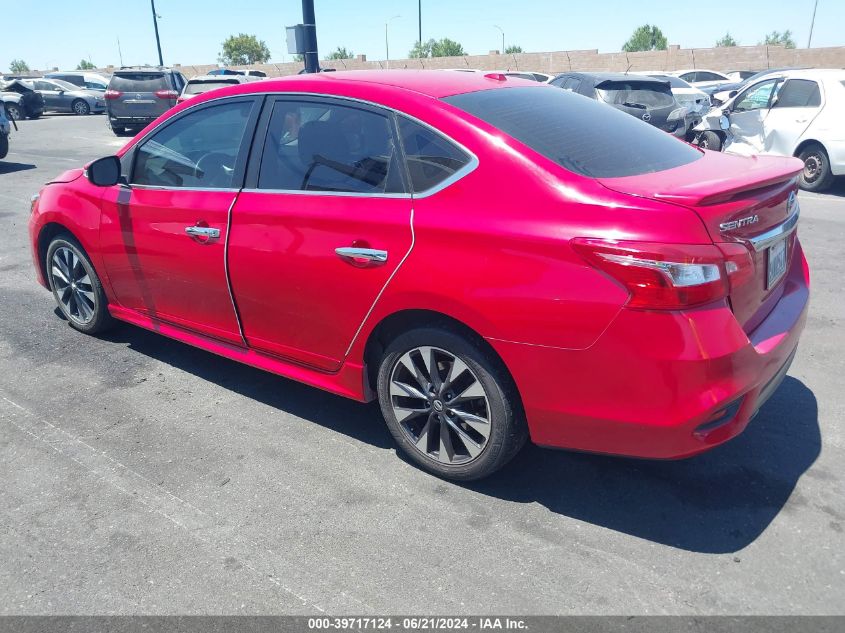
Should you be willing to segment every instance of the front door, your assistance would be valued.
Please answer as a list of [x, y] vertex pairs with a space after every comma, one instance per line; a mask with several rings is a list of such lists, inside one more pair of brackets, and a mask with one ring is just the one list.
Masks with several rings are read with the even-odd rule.
[[105, 269], [117, 302], [123, 307], [137, 312], [157, 322], [163, 321], [236, 344], [242, 343], [226, 277], [225, 249], [230, 211], [238, 195], [257, 105], [254, 98], [238, 98], [215, 103], [189, 112], [165, 123], [125, 156], [128, 184], [108, 188], [102, 200], [101, 239]]
[[726, 146], [726, 151], [743, 155], [751, 155], [763, 152], [765, 136], [764, 129], [764, 121], [768, 113], [774, 95], [781, 79], [771, 79], [756, 84], [748, 88], [736, 97], [730, 113], [730, 126], [729, 131], [731, 138], [730, 144]]
[[279, 97], [266, 111], [259, 129], [246, 187], [234, 205], [229, 243], [229, 269], [232, 286], [246, 340], [251, 348], [330, 371], [339, 367], [353, 339], [378, 296], [412, 246], [411, 197], [406, 194], [392, 118], [387, 112], [350, 101], [300, 97]]

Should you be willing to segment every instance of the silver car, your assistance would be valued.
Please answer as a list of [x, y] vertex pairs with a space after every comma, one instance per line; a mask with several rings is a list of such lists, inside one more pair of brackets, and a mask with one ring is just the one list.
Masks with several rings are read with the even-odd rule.
[[78, 115], [86, 115], [92, 113], [101, 113], [105, 111], [105, 100], [102, 93], [90, 90], [82, 89], [75, 85], [61, 80], [41, 78], [37, 79], [25, 80], [26, 84], [42, 95], [45, 106], [45, 111], [64, 112], [72, 112]]

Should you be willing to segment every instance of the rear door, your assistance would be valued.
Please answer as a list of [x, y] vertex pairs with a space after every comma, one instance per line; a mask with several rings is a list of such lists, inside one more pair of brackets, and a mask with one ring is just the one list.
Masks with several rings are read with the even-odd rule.
[[45, 80], [34, 80], [33, 85], [34, 89], [40, 93], [44, 101], [45, 109], [52, 111], [58, 111], [65, 109], [62, 102], [61, 91], [57, 85]]
[[228, 253], [230, 278], [246, 341], [252, 348], [329, 371], [339, 368], [357, 332], [384, 287], [412, 247], [411, 200], [407, 192], [391, 113], [356, 102], [315, 97], [279, 97], [267, 105], [257, 134], [245, 188], [234, 207]]
[[822, 109], [822, 91], [820, 85], [815, 81], [803, 79], [787, 79], [779, 89], [772, 106], [763, 122], [764, 134], [763, 152], [785, 155], [792, 155], [802, 136], [812, 122]]
[[768, 113], [777, 88], [781, 81], [778, 77], [754, 84], [735, 97], [730, 113], [729, 142], [725, 148], [728, 152], [746, 155], [750, 155], [764, 152], [765, 140], [764, 121]]
[[110, 115], [115, 118], [129, 118], [152, 119], [157, 117], [169, 109], [175, 102], [175, 95], [172, 104], [169, 98], [170, 94], [174, 89], [163, 72], [151, 71], [123, 71], [114, 74], [109, 85], [110, 89], [117, 92], [109, 101]]
[[170, 323], [234, 344], [243, 344], [227, 281], [225, 251], [230, 213], [242, 182], [248, 148], [261, 99], [240, 97], [202, 106], [175, 117], [156, 129], [124, 158], [129, 185], [108, 188], [103, 198], [100, 240], [106, 272], [117, 302], [123, 307], [158, 322]]

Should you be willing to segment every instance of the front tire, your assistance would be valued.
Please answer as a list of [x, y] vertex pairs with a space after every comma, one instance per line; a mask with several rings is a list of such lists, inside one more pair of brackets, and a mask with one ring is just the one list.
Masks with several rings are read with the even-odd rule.
[[90, 107], [87, 102], [81, 99], [76, 99], [72, 104], [72, 111], [77, 115], [84, 116], [90, 114]]
[[804, 149], [798, 157], [804, 162], [804, 168], [799, 177], [799, 185], [801, 189], [813, 192], [820, 192], [829, 188], [833, 184], [834, 178], [831, 170], [829, 158], [824, 148], [819, 144], [812, 144]]
[[710, 131], [704, 131], [699, 138], [698, 143], [699, 147], [715, 151], [720, 151], [722, 146], [722, 139], [716, 132]]
[[397, 337], [386, 349], [379, 367], [377, 386], [380, 405], [389, 430], [402, 451], [420, 467], [443, 478], [467, 481], [486, 477], [504, 466], [523, 447], [528, 435], [516, 389], [501, 362], [490, 353], [451, 329], [430, 327], [411, 330]]
[[9, 147], [9, 143], [8, 136], [4, 134], [0, 134], [0, 159], [5, 158], [8, 153]]
[[89, 258], [79, 243], [70, 234], [61, 234], [52, 240], [47, 251], [45, 266], [50, 287], [60, 310], [71, 326], [85, 334], [97, 334], [112, 325], [112, 319], [107, 308], [107, 300], [101, 283]]
[[25, 118], [23, 111], [20, 107], [15, 104], [8, 104], [4, 107], [6, 108], [6, 112], [9, 118], [16, 121], [19, 121]]

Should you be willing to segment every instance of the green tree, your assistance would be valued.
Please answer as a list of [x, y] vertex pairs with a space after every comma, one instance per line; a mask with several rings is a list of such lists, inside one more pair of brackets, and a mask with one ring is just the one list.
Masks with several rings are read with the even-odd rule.
[[734, 47], [740, 45], [728, 31], [723, 37], [716, 41], [715, 46], [718, 47]]
[[270, 57], [270, 51], [265, 42], [261, 40], [258, 40], [256, 36], [241, 33], [236, 36], [231, 36], [223, 42], [219, 61], [227, 65], [244, 65], [258, 63], [266, 63]]
[[773, 31], [764, 38], [760, 45], [780, 45], [786, 48], [791, 49], [797, 48], [794, 39], [793, 41], [791, 30], [787, 29], [782, 33], [778, 31]]
[[304, 55], [302, 54], [295, 54], [293, 57], [293, 61], [296, 62], [304, 62]]
[[75, 70], [92, 70], [96, 68], [96, 67], [92, 62], [88, 60], [82, 59], [77, 66]]
[[463, 56], [467, 54], [464, 50], [461, 44], [448, 38], [443, 38], [439, 40], [430, 39], [425, 42], [416, 42], [413, 49], [408, 54], [409, 58], [447, 57], [448, 56]]
[[646, 24], [637, 28], [629, 39], [623, 46], [623, 51], [630, 52], [658, 50], [666, 50], [668, 45], [666, 37], [658, 27]]
[[30, 69], [28, 65], [24, 60], [20, 59], [13, 59], [10, 64], [10, 72], [17, 74], [30, 72]]
[[431, 52], [436, 40], [431, 39], [430, 38], [428, 41], [424, 42], [419, 41], [415, 42], [414, 46], [408, 54], [408, 58], [424, 58], [431, 57]]
[[517, 45], [512, 45], [505, 48], [505, 54], [513, 54], [522, 53], [523, 51], [522, 47]]
[[461, 44], [448, 38], [443, 38], [433, 44], [431, 51], [432, 58], [433, 57], [463, 56], [467, 54], [464, 50]]
[[336, 60], [351, 59], [355, 56], [352, 51], [348, 50], [344, 47], [337, 47], [335, 51], [332, 52], [324, 58], [327, 60]]

